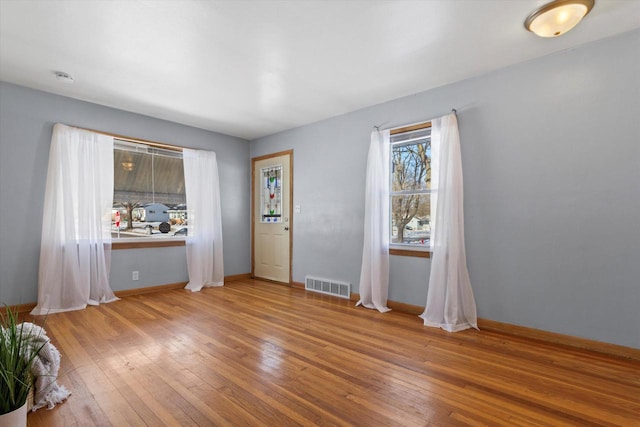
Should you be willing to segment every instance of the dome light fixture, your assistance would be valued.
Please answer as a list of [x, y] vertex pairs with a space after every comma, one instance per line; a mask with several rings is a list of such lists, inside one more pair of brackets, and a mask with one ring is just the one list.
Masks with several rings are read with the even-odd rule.
[[125, 161], [121, 163], [123, 170], [127, 171], [131, 171], [134, 169], [135, 165], [135, 163], [131, 161]]
[[557, 37], [572, 29], [576, 25], [587, 15], [594, 6], [595, 0], [554, 0], [531, 13], [526, 19], [524, 24], [526, 29], [541, 37]]

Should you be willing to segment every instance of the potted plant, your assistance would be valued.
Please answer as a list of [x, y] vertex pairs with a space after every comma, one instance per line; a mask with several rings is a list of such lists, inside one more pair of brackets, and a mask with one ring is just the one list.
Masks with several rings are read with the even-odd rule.
[[43, 344], [37, 341], [37, 337], [27, 330], [23, 330], [22, 325], [17, 322], [17, 315], [6, 305], [6, 314], [0, 313], [0, 425], [15, 426], [26, 426], [27, 414], [27, 399], [33, 384], [31, 373], [31, 369], [34, 359], [38, 354]]

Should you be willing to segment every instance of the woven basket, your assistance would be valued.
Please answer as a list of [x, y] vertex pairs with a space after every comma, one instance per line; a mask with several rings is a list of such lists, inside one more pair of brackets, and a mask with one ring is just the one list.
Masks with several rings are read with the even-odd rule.
[[33, 383], [32, 386], [29, 391], [26, 402], [27, 406], [27, 413], [29, 413], [33, 407], [35, 403], [35, 390], [34, 392], [35, 387], [35, 383]]

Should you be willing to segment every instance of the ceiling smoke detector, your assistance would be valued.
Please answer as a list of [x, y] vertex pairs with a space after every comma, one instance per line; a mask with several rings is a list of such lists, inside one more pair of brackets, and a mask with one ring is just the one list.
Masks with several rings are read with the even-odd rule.
[[55, 74], [57, 80], [62, 82], [65, 83], [70, 84], [74, 83], [74, 78], [70, 75], [69, 74], [64, 72], [57, 71], [53, 73]]

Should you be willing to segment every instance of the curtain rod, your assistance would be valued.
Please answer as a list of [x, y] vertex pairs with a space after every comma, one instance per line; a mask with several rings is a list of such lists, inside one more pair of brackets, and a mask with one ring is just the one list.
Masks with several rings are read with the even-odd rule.
[[92, 129], [84, 128], [76, 126], [70, 126], [78, 129], [108, 136], [121, 140], [129, 142], [147, 145], [165, 149], [174, 151], [183, 152], [183, 147], [176, 146], [168, 144], [152, 141], [132, 138], [121, 135], [106, 132]]
[[[430, 121], [434, 119], [429, 119], [431, 120], [426, 120], [413, 123], [399, 126], [392, 128], [388, 128], [391, 130], [409, 128], [425, 123], [432, 122]], [[382, 124], [380, 125], [375, 125], [371, 128], [377, 129], [376, 130], [380, 131], [381, 129]], [[450, 112], [457, 116], [457, 112], [456, 108], [452, 108]]]

